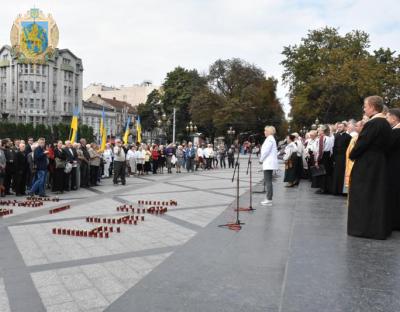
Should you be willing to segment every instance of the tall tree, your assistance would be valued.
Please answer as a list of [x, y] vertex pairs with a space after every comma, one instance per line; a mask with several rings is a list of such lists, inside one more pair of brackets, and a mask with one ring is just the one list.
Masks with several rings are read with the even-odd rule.
[[163, 92], [162, 101], [164, 109], [168, 115], [172, 114], [174, 107], [176, 110], [176, 128], [177, 134], [182, 134], [185, 132], [185, 128], [191, 118], [189, 110], [189, 104], [193, 96], [200, 92], [206, 85], [206, 79], [200, 76], [197, 70], [188, 70], [181, 67], [177, 67], [172, 71], [168, 73], [162, 86]]
[[281, 63], [284, 67], [283, 80], [289, 87], [291, 114], [294, 126], [298, 128], [309, 125], [318, 117], [322, 122], [333, 122], [350, 118], [361, 117], [362, 111], [362, 102], [365, 97], [374, 94], [379, 94], [388, 98], [388, 103], [394, 103], [398, 100], [400, 92], [398, 80], [399, 62], [390, 50], [377, 50], [373, 56], [367, 51], [370, 46], [368, 33], [360, 31], [354, 31], [341, 36], [336, 28], [326, 28], [310, 31], [306, 38], [302, 39], [299, 45], [284, 47], [282, 54], [286, 57]]
[[157, 108], [159, 104], [161, 101], [162, 96], [160, 92], [156, 89], [154, 89], [148, 96], [146, 102], [146, 103], [139, 104], [137, 108], [138, 115], [140, 116], [141, 120], [141, 124], [142, 130], [149, 131], [153, 129], [156, 124], [156, 120], [154, 112]]
[[263, 128], [266, 124], [270, 124], [280, 127], [284, 118], [283, 111], [281, 105], [276, 97], [276, 89], [277, 81], [272, 77], [266, 78], [264, 71], [261, 69], [240, 59], [235, 58], [227, 60], [218, 60], [211, 65], [208, 77], [208, 83], [213, 93], [221, 97], [220, 103], [223, 105], [216, 106], [213, 115], [213, 123], [216, 128], [216, 132], [221, 135], [225, 134], [228, 127], [232, 126], [239, 132], [247, 131], [256, 132]]

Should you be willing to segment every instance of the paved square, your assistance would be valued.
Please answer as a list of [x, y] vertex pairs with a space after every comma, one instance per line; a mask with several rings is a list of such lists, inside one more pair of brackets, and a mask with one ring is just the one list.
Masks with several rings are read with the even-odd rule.
[[[284, 189], [281, 176], [275, 182], [274, 206], [270, 207], [259, 206], [264, 194], [252, 194], [256, 212], [239, 214], [241, 221], [245, 223], [240, 233], [217, 226], [235, 220], [235, 184], [231, 180], [232, 170], [215, 170], [190, 174], [169, 174], [129, 178], [126, 186], [114, 187], [108, 179], [95, 189], [85, 189], [61, 195], [59, 203], [50, 202], [39, 208], [16, 207], [14, 214], [0, 219], [0, 311], [196, 311], [259, 311], [268, 312], [317, 311], [400, 311], [400, 303], [396, 290], [400, 288], [400, 235], [396, 232], [388, 241], [375, 241], [353, 238], [346, 235], [347, 208], [345, 198], [315, 195], [306, 180], [296, 189]], [[114, 233], [107, 239], [53, 235], [52, 228], [60, 228], [88, 230], [104, 224], [86, 223], [86, 217], [115, 218], [128, 214], [115, 209], [122, 204], [136, 204], [138, 200], [166, 201], [171, 199], [178, 200], [178, 206], [168, 207], [168, 212], [161, 216], [145, 214], [145, 221], [136, 225], [120, 224], [121, 233]], [[241, 168], [240, 206], [249, 206], [248, 177]], [[254, 188], [261, 190], [262, 172], [254, 165]], [[49, 215], [48, 209], [70, 204], [72, 209]]]

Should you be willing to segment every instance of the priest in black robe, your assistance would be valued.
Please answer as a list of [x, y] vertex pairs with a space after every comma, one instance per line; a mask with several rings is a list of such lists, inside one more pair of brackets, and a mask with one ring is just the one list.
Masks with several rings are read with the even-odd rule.
[[347, 148], [350, 142], [352, 137], [345, 131], [345, 127], [344, 123], [338, 123], [338, 132], [335, 134], [334, 139], [333, 153], [332, 157], [333, 161], [332, 186], [331, 193], [334, 195], [342, 195], [344, 190], [344, 181], [346, 165], [346, 154]]
[[347, 233], [352, 236], [376, 239], [386, 239], [391, 233], [391, 226], [388, 196], [388, 170], [386, 152], [390, 144], [392, 130], [388, 122], [382, 112], [384, 106], [383, 99], [378, 96], [370, 96], [364, 100], [364, 112], [370, 119], [364, 126], [353, 149], [350, 154], [350, 159], [355, 161], [351, 175], [351, 182], [349, 192], [348, 219]]
[[392, 229], [399, 231], [400, 229], [400, 185], [399, 181], [400, 173], [400, 109], [396, 108], [397, 109], [390, 109], [387, 115], [387, 119], [392, 128], [392, 133], [391, 138], [390, 147], [388, 151], [388, 171], [389, 201], [389, 205], [391, 213]]

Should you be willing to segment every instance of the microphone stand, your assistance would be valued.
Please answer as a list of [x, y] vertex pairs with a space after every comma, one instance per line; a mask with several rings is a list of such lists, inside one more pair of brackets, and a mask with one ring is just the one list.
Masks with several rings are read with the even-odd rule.
[[238, 139], [239, 146], [233, 174], [232, 178], [232, 182], [234, 182], [235, 176], [236, 175], [237, 184], [236, 187], [236, 210], [235, 208], [236, 214], [236, 221], [233, 223], [228, 223], [220, 225], [217, 226], [222, 227], [226, 227], [231, 230], [239, 231], [242, 228], [241, 225], [245, 224], [239, 221], [239, 215], [240, 207], [239, 209], [240, 187], [239, 189], [240, 181], [239, 177], [240, 169], [239, 157], [240, 155], [240, 140]]
[[[235, 210], [250, 212], [257, 210], [252, 207], [252, 156], [253, 146], [251, 146], [249, 154], [248, 163], [246, 174], [247, 175], [249, 175], [250, 187], [250, 196], [249, 198], [250, 202], [249, 207], [244, 207], [238, 208]], [[249, 174], [250, 172], [250, 176]]]

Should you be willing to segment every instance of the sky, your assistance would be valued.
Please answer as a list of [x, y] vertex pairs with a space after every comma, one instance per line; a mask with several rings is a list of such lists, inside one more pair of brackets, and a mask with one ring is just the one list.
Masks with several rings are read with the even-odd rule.
[[301, 38], [307, 35], [308, 30], [320, 28], [325, 26], [338, 27], [341, 34], [357, 29], [365, 31], [370, 34], [371, 50], [381, 47], [389, 47], [395, 51], [400, 51], [400, 1], [396, 0], [320, 0], [185, 0], [17, 0], [1, 0], [2, 6], [0, 13], [0, 45], [10, 44], [10, 32], [12, 24], [17, 15], [25, 12], [35, 6], [46, 14], [51, 13], [58, 25], [60, 33], [59, 48], [67, 48], [83, 60], [84, 72], [84, 87], [91, 83], [102, 83], [115, 86], [136, 84], [148, 79], [156, 85], [160, 85], [168, 72], [179, 66], [205, 73], [211, 64], [218, 59], [240, 58], [263, 69], [267, 76], [273, 76], [279, 80], [278, 95], [288, 113], [287, 87], [282, 84], [281, 77], [283, 70], [281, 64], [283, 47], [300, 43]]

